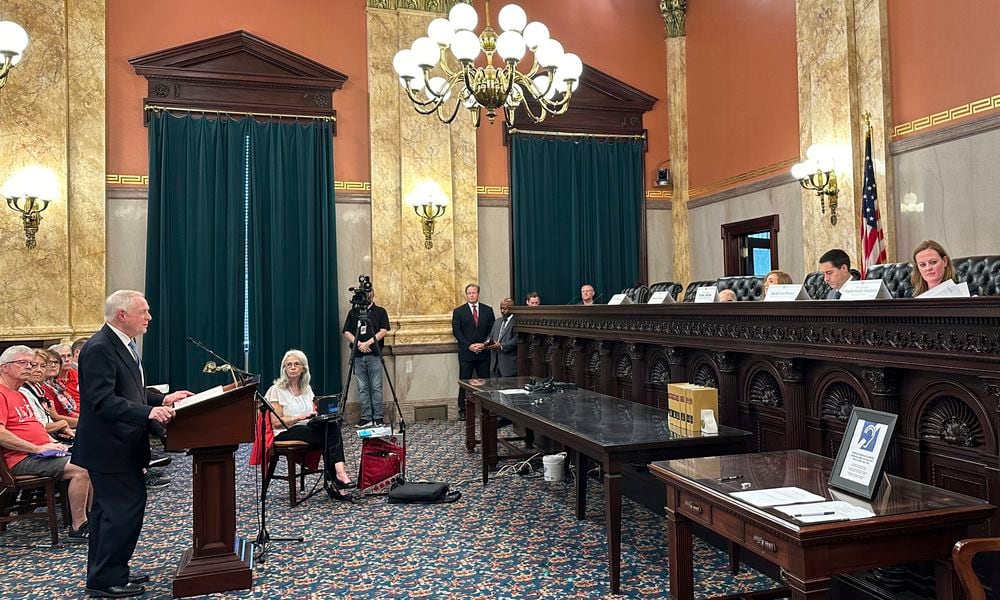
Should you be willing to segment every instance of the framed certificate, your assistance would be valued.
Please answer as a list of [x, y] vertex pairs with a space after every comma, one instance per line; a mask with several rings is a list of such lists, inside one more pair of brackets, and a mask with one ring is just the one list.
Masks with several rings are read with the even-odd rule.
[[894, 414], [855, 407], [852, 412], [828, 482], [830, 486], [870, 500], [875, 495], [897, 418]]

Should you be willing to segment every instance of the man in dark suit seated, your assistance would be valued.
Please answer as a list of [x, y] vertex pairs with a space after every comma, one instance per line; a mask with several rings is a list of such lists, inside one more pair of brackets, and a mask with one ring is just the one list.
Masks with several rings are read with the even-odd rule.
[[831, 290], [827, 294], [826, 299], [839, 299], [841, 295], [839, 291], [843, 284], [855, 278], [854, 274], [851, 271], [851, 263], [849, 255], [844, 251], [840, 249], [832, 249], [823, 254], [819, 259], [819, 269], [823, 274], [825, 282], [830, 286]]
[[150, 576], [128, 569], [141, 530], [147, 495], [143, 472], [150, 459], [148, 436], [151, 422], [166, 424], [174, 415], [173, 404], [192, 394], [184, 390], [165, 396], [145, 386], [142, 364], [135, 342], [136, 337], [146, 332], [151, 317], [147, 301], [140, 292], [120, 290], [110, 295], [105, 304], [106, 325], [85, 343], [80, 355], [81, 412], [72, 462], [88, 469], [94, 489], [94, 496], [91, 518], [86, 590], [88, 595], [100, 597], [122, 597], [142, 595]]
[[500, 304], [501, 319], [495, 321], [490, 333], [490, 343], [488, 347], [490, 351], [490, 377], [515, 377], [517, 373], [516, 360], [517, 356], [516, 339], [514, 332], [514, 315], [510, 312], [513, 302], [511, 298], [505, 298]]
[[[476, 375], [483, 378], [489, 377], [490, 354], [483, 352], [495, 319], [492, 308], [479, 302], [479, 284], [471, 283], [464, 288], [467, 302], [453, 310], [452, 325], [453, 334], [458, 343], [458, 356], [460, 369], [459, 378], [464, 380]], [[460, 387], [457, 399], [459, 420], [465, 420], [465, 389]]]

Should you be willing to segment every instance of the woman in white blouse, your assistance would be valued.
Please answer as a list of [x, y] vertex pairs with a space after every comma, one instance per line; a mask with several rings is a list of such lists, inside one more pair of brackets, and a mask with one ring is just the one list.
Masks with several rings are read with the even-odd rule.
[[[325, 423], [310, 424], [310, 419], [317, 414], [314, 404], [314, 394], [310, 386], [310, 375], [307, 357], [302, 351], [292, 349], [286, 352], [281, 362], [280, 376], [267, 391], [266, 397], [282, 420], [271, 414], [271, 419], [276, 441], [304, 441], [311, 447], [322, 451], [324, 447], [324, 438], [328, 435], [329, 455], [324, 458], [325, 467], [331, 479], [338, 489], [347, 489], [355, 486], [346, 472], [344, 461], [344, 451], [340, 428], [335, 424], [330, 424], [327, 432]], [[288, 426], [286, 430], [281, 422]]]

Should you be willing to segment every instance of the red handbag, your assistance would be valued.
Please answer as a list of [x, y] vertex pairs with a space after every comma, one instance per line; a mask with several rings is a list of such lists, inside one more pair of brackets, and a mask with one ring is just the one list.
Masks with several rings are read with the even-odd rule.
[[387, 438], [369, 438], [362, 440], [360, 471], [358, 479], [360, 491], [368, 493], [380, 493], [388, 490], [393, 482], [398, 479], [405, 467], [405, 447], [398, 442], [396, 436]]

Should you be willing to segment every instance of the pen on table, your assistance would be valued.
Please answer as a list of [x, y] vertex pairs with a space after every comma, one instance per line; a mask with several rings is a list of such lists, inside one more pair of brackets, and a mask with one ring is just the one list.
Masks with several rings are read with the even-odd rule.
[[741, 475], [731, 475], [733, 476], [722, 477], [717, 479], [717, 481], [721, 483], [722, 482], [732, 481], [734, 480], [741, 479], [744, 477]]
[[797, 513], [790, 515], [794, 517], [819, 516], [833, 515], [837, 512], [833, 511], [827, 511], [823, 512], [819, 512]]

